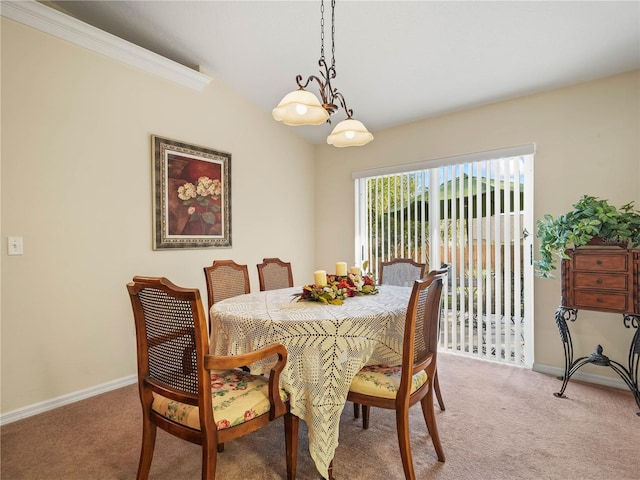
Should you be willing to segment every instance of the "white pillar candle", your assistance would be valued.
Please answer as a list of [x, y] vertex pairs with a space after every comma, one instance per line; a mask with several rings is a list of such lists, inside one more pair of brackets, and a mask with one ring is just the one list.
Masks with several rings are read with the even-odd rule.
[[326, 271], [322, 270], [319, 270], [314, 272], [314, 281], [315, 285], [319, 287], [323, 287], [327, 285], [327, 280]]
[[347, 274], [347, 263], [345, 262], [337, 262], [336, 265], [336, 275], [339, 276], [346, 276]]
[[361, 272], [359, 267], [357, 266], [351, 266], [349, 272], [354, 275], [360, 275]]

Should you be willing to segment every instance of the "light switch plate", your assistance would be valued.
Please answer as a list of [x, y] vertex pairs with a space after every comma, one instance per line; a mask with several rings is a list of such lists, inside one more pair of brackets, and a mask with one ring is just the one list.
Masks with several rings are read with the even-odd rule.
[[8, 239], [8, 255], [23, 255], [23, 237], [19, 236], [9, 236]]

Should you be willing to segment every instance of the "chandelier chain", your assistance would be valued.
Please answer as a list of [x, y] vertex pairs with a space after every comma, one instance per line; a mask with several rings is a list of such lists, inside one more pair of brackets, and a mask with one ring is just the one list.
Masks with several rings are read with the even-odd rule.
[[332, 52], [332, 65], [331, 63], [332, 68], [335, 68], [335, 0], [331, 0], [331, 9], [332, 13], [331, 26], [331, 32]]
[[[319, 91], [322, 101], [322, 107], [332, 116], [338, 109], [338, 104], [343, 108], [347, 116], [347, 119], [351, 119], [353, 115], [353, 110], [349, 109], [341, 92], [331, 84], [331, 80], [336, 77], [335, 58], [335, 6], [336, 0], [331, 0], [331, 49], [332, 59], [331, 66], [327, 63], [324, 53], [324, 27], [325, 23], [324, 16], [324, 0], [321, 0], [321, 56], [318, 64], [325, 71], [320, 71], [322, 79], [314, 75], [310, 75], [304, 83], [302, 75], [296, 75], [296, 83], [302, 91], [308, 86], [310, 82], [315, 81], [318, 85]], [[327, 123], [331, 124], [331, 119], [327, 118]]]
[[322, 0], [321, 3], [321, 59], [324, 59], [324, 7], [324, 1]]

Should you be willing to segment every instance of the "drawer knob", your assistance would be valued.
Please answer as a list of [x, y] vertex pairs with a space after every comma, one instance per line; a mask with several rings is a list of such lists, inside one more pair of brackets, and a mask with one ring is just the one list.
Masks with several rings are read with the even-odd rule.
[[602, 284], [603, 282], [603, 280], [599, 278], [598, 278], [596, 282], [598, 284]]
[[598, 297], [597, 300], [598, 303], [602, 303], [603, 301], [602, 297]]
[[597, 260], [597, 262], [595, 262], [599, 265], [602, 265], [603, 263], [603, 261], [601, 260]]

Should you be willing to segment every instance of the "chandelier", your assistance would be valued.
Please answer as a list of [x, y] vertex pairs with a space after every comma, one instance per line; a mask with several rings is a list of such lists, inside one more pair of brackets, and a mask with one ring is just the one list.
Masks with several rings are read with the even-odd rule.
[[[307, 125], [319, 125], [326, 122], [331, 123], [331, 117], [341, 106], [348, 118], [338, 123], [327, 138], [327, 143], [337, 147], [362, 146], [373, 140], [373, 136], [360, 121], [353, 119], [353, 110], [348, 108], [344, 96], [330, 82], [336, 77], [335, 58], [335, 0], [331, 0], [331, 66], [327, 63], [324, 53], [324, 0], [321, 0], [321, 53], [319, 62], [321, 78], [314, 75], [309, 76], [304, 84], [302, 75], [296, 75], [296, 82], [299, 89], [286, 95], [272, 112], [273, 118], [290, 126]], [[316, 96], [305, 89], [312, 81], [316, 82], [319, 88], [321, 103]]]

